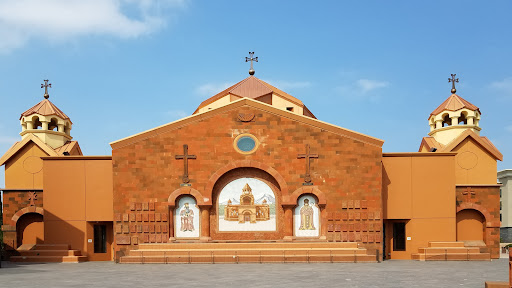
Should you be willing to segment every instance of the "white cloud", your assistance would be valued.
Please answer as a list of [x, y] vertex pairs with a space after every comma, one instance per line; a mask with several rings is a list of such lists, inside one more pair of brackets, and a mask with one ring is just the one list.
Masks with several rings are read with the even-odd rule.
[[335, 89], [340, 95], [346, 99], [356, 99], [369, 100], [373, 102], [377, 102], [381, 97], [378, 92], [381, 89], [390, 86], [390, 83], [386, 81], [382, 81], [365, 79], [358, 79], [356, 81], [338, 86]]
[[366, 93], [376, 89], [383, 88], [389, 86], [389, 82], [384, 81], [380, 81], [365, 79], [358, 79], [356, 83], [357, 87], [360, 88], [362, 93]]
[[48, 40], [55, 41], [66, 41], [80, 36], [91, 35], [104, 35], [122, 38], [134, 38], [145, 35], [157, 30], [167, 24], [162, 12], [166, 8], [176, 8], [185, 6], [185, 0], [86, 0], [47, 0], [43, 1], [37, 0], [0, 0], [0, 48], [0, 52], [8, 52], [21, 47], [33, 39], [44, 41]]
[[222, 91], [233, 85], [232, 83], [207, 83], [196, 88], [196, 93], [202, 96], [209, 96], [207, 97], [213, 96]]
[[491, 83], [490, 86], [492, 88], [499, 91], [504, 97], [512, 97], [512, 77], [508, 77], [500, 81], [496, 81]]

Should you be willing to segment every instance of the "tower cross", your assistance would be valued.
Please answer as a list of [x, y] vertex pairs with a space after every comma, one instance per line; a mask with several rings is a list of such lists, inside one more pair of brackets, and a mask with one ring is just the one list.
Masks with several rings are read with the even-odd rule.
[[476, 194], [472, 189], [471, 191], [471, 187], [467, 187], [465, 191], [462, 193], [465, 197], [466, 195], [466, 202], [470, 202], [471, 198], [471, 195], [476, 195]]
[[49, 86], [51, 89], [51, 82], [49, 85], [48, 81], [50, 80], [42, 80], [46, 83], [42, 84], [41, 83], [41, 88], [45, 88], [45, 91], [44, 98], [47, 99], [49, 98], [48, 89]]
[[455, 83], [459, 83], [459, 79], [454, 77], [457, 75], [455, 74], [451, 74], [451, 78], [448, 78], [448, 83], [452, 82], [452, 86], [451, 93], [454, 94], [456, 92]]
[[306, 160], [306, 173], [304, 179], [304, 180], [306, 183], [310, 183], [311, 182], [310, 169], [310, 165], [311, 159], [315, 158], [319, 158], [318, 154], [311, 154], [310, 152], [310, 148], [309, 144], [306, 144], [306, 154], [298, 154], [297, 159], [300, 159], [305, 158]]
[[183, 151], [184, 149], [183, 155], [176, 155], [175, 158], [176, 160], [183, 159], [184, 161], [184, 173], [182, 177], [183, 183], [189, 183], [190, 181], [189, 177], [188, 176], [188, 159], [195, 159], [197, 158], [196, 155], [189, 155], [188, 152], [188, 145], [186, 144], [184, 145], [183, 146]]
[[254, 75], [255, 74], [255, 70], [253, 68], [253, 61], [258, 62], [258, 57], [253, 58], [254, 52], [249, 52], [250, 56], [251, 57], [244, 57], [246, 58], [246, 62], [251, 62], [251, 64], [249, 72], [250, 75]]

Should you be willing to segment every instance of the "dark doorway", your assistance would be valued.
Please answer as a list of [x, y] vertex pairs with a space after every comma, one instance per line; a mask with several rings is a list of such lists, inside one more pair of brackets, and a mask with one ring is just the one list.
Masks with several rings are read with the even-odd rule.
[[107, 229], [106, 225], [94, 225], [94, 253], [106, 253], [107, 251]]
[[393, 224], [393, 251], [405, 251], [406, 249], [406, 243], [405, 222], [396, 222], [394, 223]]

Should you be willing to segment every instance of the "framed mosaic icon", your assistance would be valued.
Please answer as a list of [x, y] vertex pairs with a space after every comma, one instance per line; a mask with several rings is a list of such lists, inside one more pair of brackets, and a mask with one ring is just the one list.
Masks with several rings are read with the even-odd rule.
[[200, 234], [200, 212], [195, 199], [189, 196], [184, 197], [180, 198], [178, 204], [175, 209], [174, 217], [175, 229], [175, 238], [199, 238]]
[[218, 217], [218, 228], [220, 232], [238, 232], [261, 231], [276, 231], [276, 198], [272, 189], [264, 182], [258, 179], [252, 178], [239, 178], [229, 183], [223, 188], [218, 197], [217, 213]]

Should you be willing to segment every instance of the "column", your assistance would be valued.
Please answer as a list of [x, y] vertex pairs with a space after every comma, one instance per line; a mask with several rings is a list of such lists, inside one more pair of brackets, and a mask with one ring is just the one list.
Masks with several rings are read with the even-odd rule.
[[292, 206], [288, 206], [288, 205], [283, 207], [284, 209], [284, 219], [285, 223], [284, 228], [284, 235], [283, 239], [285, 240], [292, 241], [293, 237], [293, 213], [294, 207]]
[[430, 131], [433, 131], [435, 128], [435, 124], [433, 123], [428, 125], [430, 126]]
[[328, 215], [326, 210], [324, 205], [324, 207], [320, 208], [320, 227], [321, 225], [320, 232], [320, 239], [325, 240], [327, 239], [326, 234], [327, 236], [327, 231]]
[[58, 124], [58, 132], [64, 133], [64, 124]]
[[474, 116], [468, 116], [467, 119], [467, 125], [474, 125]]
[[50, 121], [45, 121], [41, 120], [42, 126], [42, 130], [48, 130], [49, 122]]
[[458, 125], [458, 118], [460, 117], [456, 116], [449, 117], [451, 118], [451, 125], [453, 126]]
[[436, 129], [442, 128], [443, 127], [442, 123], [442, 119], [438, 120], [436, 120]]
[[200, 240], [203, 241], [209, 241], [211, 240], [210, 235], [210, 210], [211, 206], [200, 206], [201, 212], [201, 233]]
[[28, 121], [26, 122], [27, 124], [27, 130], [31, 130], [34, 129], [34, 122], [32, 121]]
[[169, 228], [168, 226], [169, 234], [169, 242], [173, 242], [175, 241], [174, 228], [174, 208], [176, 207], [172, 206], [169, 206], [168, 213], [168, 222]]

